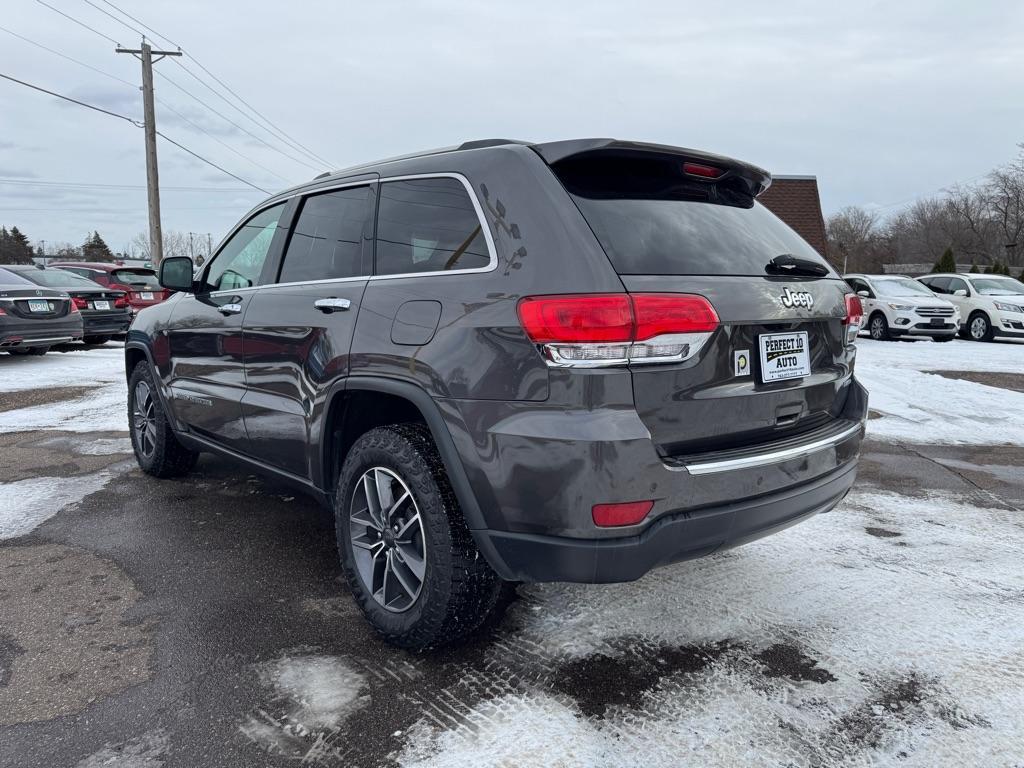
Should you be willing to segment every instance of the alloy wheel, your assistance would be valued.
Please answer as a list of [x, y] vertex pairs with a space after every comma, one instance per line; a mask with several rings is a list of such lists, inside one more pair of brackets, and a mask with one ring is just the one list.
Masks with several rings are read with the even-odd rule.
[[155, 450], [157, 437], [155, 404], [152, 391], [148, 383], [144, 380], [140, 380], [136, 385], [134, 392], [133, 417], [133, 425], [138, 447], [143, 456], [150, 457]]
[[422, 589], [426, 568], [426, 545], [420, 512], [412, 493], [400, 476], [388, 468], [374, 467], [365, 471], [357, 483], [351, 500], [349, 518], [351, 548], [357, 572], [376, 602], [390, 612], [403, 613], [414, 605]]
[[885, 321], [880, 316], [876, 316], [871, 323], [870, 334], [873, 340], [880, 340], [883, 338], [885, 329]]
[[986, 336], [988, 330], [987, 323], [984, 317], [978, 316], [973, 319], [970, 324], [970, 332], [973, 339], [980, 340]]

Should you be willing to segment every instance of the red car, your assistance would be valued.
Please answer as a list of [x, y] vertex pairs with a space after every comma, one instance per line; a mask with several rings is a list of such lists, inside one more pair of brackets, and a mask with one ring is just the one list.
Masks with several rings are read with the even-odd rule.
[[160, 303], [171, 295], [171, 291], [164, 289], [160, 286], [156, 272], [152, 269], [144, 267], [131, 267], [116, 263], [94, 262], [52, 262], [49, 266], [63, 269], [82, 276], [111, 289], [125, 291], [130, 305], [135, 312], [148, 307]]

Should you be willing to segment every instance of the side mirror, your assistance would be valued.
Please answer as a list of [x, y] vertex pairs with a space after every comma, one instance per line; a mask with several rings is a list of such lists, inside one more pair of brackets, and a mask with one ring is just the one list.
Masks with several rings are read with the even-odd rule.
[[857, 291], [857, 295], [862, 298], [870, 298], [870, 295], [868, 291], [864, 290], [859, 290], [861, 291]]
[[193, 292], [193, 264], [190, 258], [182, 256], [165, 258], [160, 262], [159, 275], [159, 283], [165, 288], [176, 291], [185, 292]]
[[954, 297], [955, 296], [961, 297], [965, 297], [968, 295], [966, 289], [958, 289], [953, 292]]

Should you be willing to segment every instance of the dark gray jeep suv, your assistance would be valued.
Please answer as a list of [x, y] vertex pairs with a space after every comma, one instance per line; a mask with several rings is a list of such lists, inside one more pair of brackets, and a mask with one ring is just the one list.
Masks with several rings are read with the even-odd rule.
[[861, 303], [813, 249], [755, 200], [771, 181], [766, 171], [731, 159], [675, 147], [596, 139], [540, 144], [490, 139], [328, 174], [271, 198], [246, 215], [198, 272], [187, 259], [168, 258], [161, 264], [161, 284], [179, 293], [138, 315], [125, 344], [133, 444], [142, 469], [161, 478], [187, 472], [201, 450], [225, 454], [299, 485], [334, 510], [340, 558], [353, 593], [369, 621], [389, 642], [418, 649], [456, 640], [480, 628], [499, 608], [507, 581], [616, 582], [637, 579], [652, 568], [748, 542], [837, 505], [853, 483], [868, 399], [852, 373]]

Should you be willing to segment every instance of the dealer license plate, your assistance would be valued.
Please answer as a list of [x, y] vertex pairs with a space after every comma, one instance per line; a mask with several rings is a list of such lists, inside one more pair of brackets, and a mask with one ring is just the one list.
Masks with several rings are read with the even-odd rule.
[[93, 308], [96, 310], [109, 310], [110, 306], [109, 301], [100, 301], [98, 300], [93, 302]]
[[140, 292], [140, 299], [148, 301], [153, 300], [154, 296], [153, 292]]
[[30, 312], [49, 312], [50, 310], [49, 302], [45, 300], [29, 300], [28, 304]]
[[767, 334], [759, 336], [761, 371], [761, 378], [764, 383], [808, 376], [811, 372], [807, 332]]

